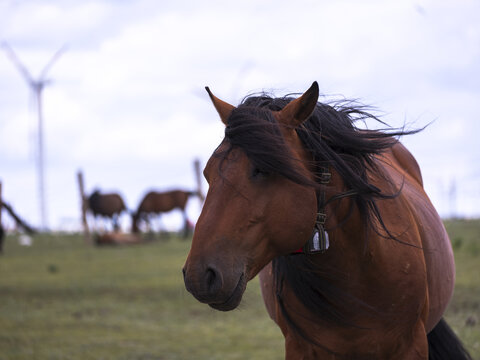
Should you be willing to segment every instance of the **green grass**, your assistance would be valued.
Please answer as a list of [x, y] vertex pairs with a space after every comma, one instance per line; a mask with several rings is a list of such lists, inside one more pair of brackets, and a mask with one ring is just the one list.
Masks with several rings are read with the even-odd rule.
[[238, 311], [219, 313], [197, 302], [184, 288], [181, 271], [190, 243], [177, 239], [126, 247], [107, 247], [99, 248], [85, 245], [80, 236], [45, 236], [35, 238], [33, 247], [20, 247], [14, 237], [7, 238], [5, 253], [0, 259], [0, 359], [243, 359], [252, 358], [283, 359], [283, 338], [280, 331], [265, 312], [257, 280], [249, 284], [244, 303]]
[[445, 222], [446, 227], [451, 239], [455, 254], [456, 270], [456, 279], [454, 296], [445, 316], [446, 320], [456, 332], [471, 354], [474, 359], [480, 359], [480, 220], [450, 220]]
[[[184, 288], [181, 270], [191, 242], [173, 238], [167, 241], [157, 241], [141, 245], [122, 247], [94, 247], [84, 243], [82, 237], [74, 235], [38, 235], [32, 247], [22, 247], [15, 236], [7, 237], [4, 255], [0, 257], [0, 359], [140, 359], [144, 360], [165, 359], [284, 359], [284, 339], [279, 329], [268, 316], [263, 304], [257, 278], [250, 283], [239, 310], [225, 313], [217, 312], [196, 301]], [[457, 279], [454, 297], [445, 318], [464, 342], [475, 359], [480, 359], [480, 221], [450, 221], [446, 223], [454, 245], [457, 265]]]

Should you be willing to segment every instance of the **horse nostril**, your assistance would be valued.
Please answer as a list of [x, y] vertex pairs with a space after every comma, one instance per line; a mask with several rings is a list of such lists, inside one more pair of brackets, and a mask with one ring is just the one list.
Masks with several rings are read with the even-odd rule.
[[211, 268], [208, 268], [206, 272], [206, 276], [207, 284], [209, 288], [215, 283], [216, 275], [215, 271]]
[[221, 288], [222, 284], [221, 276], [220, 275], [217, 270], [212, 267], [208, 267], [206, 271], [206, 279], [207, 289], [212, 293], [216, 292], [217, 291]]
[[222, 273], [213, 266], [206, 266], [199, 269], [198, 267], [191, 268], [185, 266], [182, 270], [183, 273], [185, 286], [186, 290], [193, 294], [197, 299], [203, 302], [211, 302], [220, 292], [223, 286], [223, 280]]

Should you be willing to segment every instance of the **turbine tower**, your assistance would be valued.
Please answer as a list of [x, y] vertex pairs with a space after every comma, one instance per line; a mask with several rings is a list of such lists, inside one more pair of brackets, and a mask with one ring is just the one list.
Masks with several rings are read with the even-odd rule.
[[13, 63], [17, 68], [26, 81], [33, 93], [35, 100], [38, 119], [38, 138], [37, 143], [38, 151], [37, 156], [38, 186], [40, 213], [41, 227], [43, 231], [48, 229], [46, 201], [45, 200], [45, 164], [43, 124], [42, 93], [45, 86], [52, 82], [51, 80], [46, 78], [47, 73], [55, 62], [65, 50], [65, 46], [61, 47], [53, 56], [41, 72], [38, 78], [34, 79], [28, 70], [20, 61], [10, 46], [6, 42], [2, 42], [2, 46]]

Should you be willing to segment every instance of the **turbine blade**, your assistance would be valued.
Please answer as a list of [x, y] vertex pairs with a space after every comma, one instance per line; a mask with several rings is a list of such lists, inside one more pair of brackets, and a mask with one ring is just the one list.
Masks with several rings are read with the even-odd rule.
[[31, 75], [26, 68], [20, 61], [16, 55], [13, 50], [6, 42], [2, 42], [2, 46], [10, 59], [17, 68], [22, 75], [29, 84], [32, 87], [35, 83]]
[[51, 59], [44, 68], [40, 74], [39, 81], [41, 81], [45, 80], [45, 77], [48, 71], [63, 53], [64, 52], [65, 52], [67, 48], [67, 44], [64, 44], [53, 56]]

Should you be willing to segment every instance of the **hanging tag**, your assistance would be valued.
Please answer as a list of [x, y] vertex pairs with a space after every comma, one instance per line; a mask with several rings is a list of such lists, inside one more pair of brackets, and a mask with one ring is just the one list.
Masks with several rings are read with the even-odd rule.
[[325, 249], [326, 251], [329, 247], [329, 236], [327, 231], [325, 230], [324, 229], [325, 241]]
[[304, 249], [306, 253], [311, 254], [320, 253], [324, 252], [328, 249], [329, 245], [329, 237], [327, 232], [321, 224], [320, 226], [316, 227], [313, 234], [311, 238], [307, 243]]

